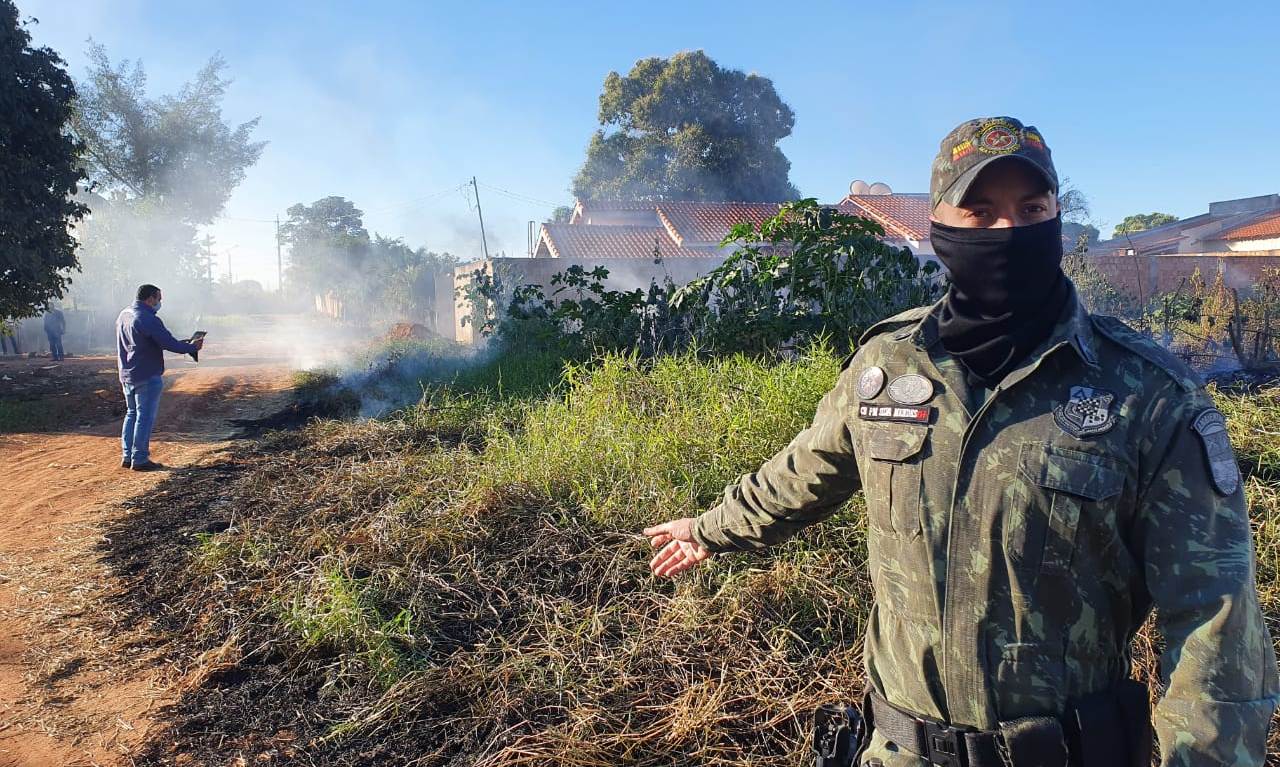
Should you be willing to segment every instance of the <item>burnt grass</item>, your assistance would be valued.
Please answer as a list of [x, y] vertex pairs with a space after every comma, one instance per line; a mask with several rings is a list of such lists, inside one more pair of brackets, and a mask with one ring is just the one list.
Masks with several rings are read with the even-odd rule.
[[[286, 511], [269, 507], [258, 492], [262, 478], [279, 481], [302, 467], [312, 476], [332, 471], [343, 461], [371, 457], [365, 447], [350, 441], [315, 450], [301, 427], [321, 415], [351, 412], [344, 403], [324, 403], [308, 397], [262, 419], [245, 419], [246, 439], [212, 464], [173, 471], [154, 491], [126, 502], [128, 513], [107, 531], [103, 546], [106, 562], [130, 586], [113, 598], [114, 621], [123, 629], [144, 626], [169, 658], [188, 673], [177, 701], [164, 712], [161, 730], [135, 758], [139, 764], [224, 765], [251, 754], [254, 764], [408, 764], [439, 744], [418, 742], [408, 721], [374, 739], [329, 739], [334, 725], [370, 699], [369, 692], [358, 687], [325, 692], [333, 683], [333, 653], [320, 649], [298, 652], [297, 642], [262, 605], [264, 583], [225, 581], [216, 589], [200, 569], [201, 546], [222, 536], [236, 536], [238, 525], [261, 520], [276, 529], [298, 523], [316, 510], [302, 506]], [[408, 450], [422, 434], [406, 433], [380, 447], [385, 450]]]
[[[755, 569], [733, 556], [677, 583], [653, 580], [647, 572], [648, 547], [634, 523], [587, 510], [581, 496], [519, 477], [539, 473], [516, 433], [530, 426], [521, 414], [562, 401], [555, 395], [544, 404], [442, 395], [427, 398], [401, 415], [375, 421], [310, 420], [301, 428], [265, 430], [263, 424], [293, 424], [302, 406], [245, 426], [246, 437], [212, 463], [173, 472], [156, 489], [127, 503], [127, 512], [105, 534], [100, 553], [124, 584], [108, 607], [116, 629], [141, 629], [178, 673], [173, 703], [164, 710], [137, 764], [492, 765], [656, 765], [713, 763], [794, 764], [805, 750], [807, 713], [818, 702], [853, 695], [858, 680], [857, 651], [868, 587], [847, 554], [863, 552], [859, 528], [847, 520], [816, 532]], [[653, 388], [633, 385], [649, 373], [620, 359], [595, 387], [607, 396], [591, 419], [614, 417], [634, 404], [649, 422], [660, 407]], [[595, 472], [606, 459], [588, 444], [559, 452]], [[811, 364], [812, 389], [823, 386], [840, 361], [834, 357]], [[795, 377], [775, 376], [749, 385], [794, 394]], [[723, 393], [745, 403], [757, 394], [726, 383]], [[686, 407], [690, 398], [673, 394], [663, 407]]]
[[[359, 403], [322, 380], [283, 412], [245, 424], [245, 437], [213, 462], [173, 472], [157, 488], [133, 500], [101, 542], [101, 554], [126, 587], [112, 594], [113, 625], [143, 631], [178, 673], [173, 699], [135, 763], [150, 765], [399, 765], [504, 767], [707, 764], [796, 765], [807, 763], [809, 714], [818, 703], [854, 699], [862, 686], [860, 640], [870, 600], [861, 499], [768, 554], [721, 556], [673, 582], [649, 577], [647, 544], [636, 534], [644, 522], [693, 514], [712, 503], [727, 479], [754, 467], [802, 427], [839, 368], [840, 358], [822, 352], [801, 361], [763, 365], [743, 360], [706, 363], [688, 356], [645, 365], [619, 357], [567, 375], [564, 389], [508, 401], [459, 389], [428, 391], [417, 405], [374, 421], [351, 421]], [[1218, 395], [1245, 471], [1257, 538], [1261, 598], [1274, 635], [1280, 639], [1280, 455], [1271, 436], [1280, 413], [1280, 388]], [[1135, 674], [1154, 686], [1161, 642], [1150, 621], [1133, 643]]]

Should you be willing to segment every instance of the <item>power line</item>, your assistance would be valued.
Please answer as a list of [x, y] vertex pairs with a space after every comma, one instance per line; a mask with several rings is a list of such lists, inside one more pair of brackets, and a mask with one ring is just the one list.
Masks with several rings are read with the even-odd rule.
[[554, 202], [496, 187], [486, 183], [481, 185], [490, 190], [507, 196], [513, 199], [524, 202], [528, 202], [558, 207], [561, 203]]
[[462, 190], [471, 183], [469, 182], [465, 182], [434, 192], [430, 194], [408, 200], [402, 202], [376, 208], [367, 209], [363, 212], [378, 212], [410, 206], [414, 206]]

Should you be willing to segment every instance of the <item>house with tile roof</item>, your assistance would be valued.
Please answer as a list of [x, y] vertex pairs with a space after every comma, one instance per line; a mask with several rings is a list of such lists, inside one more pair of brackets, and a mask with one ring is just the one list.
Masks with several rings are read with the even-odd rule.
[[1198, 271], [1205, 280], [1213, 281], [1220, 275], [1228, 288], [1236, 289], [1247, 295], [1267, 270], [1280, 269], [1280, 193], [1210, 203], [1207, 212], [1142, 231], [1127, 234], [1090, 245], [1087, 253], [1092, 263], [1117, 287], [1142, 301], [1178, 290]]
[[[575, 264], [589, 269], [600, 265], [609, 270], [608, 288], [626, 291], [669, 279], [679, 285], [703, 275], [720, 265], [732, 250], [721, 245], [735, 225], [746, 222], [758, 226], [778, 213], [782, 203], [660, 201], [577, 201], [567, 223], [545, 223], [540, 226], [527, 258], [501, 258], [461, 265], [455, 272], [455, 288], [465, 287], [476, 270], [505, 272], [517, 283], [549, 286], [551, 276]], [[927, 193], [895, 194], [885, 185], [863, 185], [830, 207], [844, 213], [871, 219], [884, 228], [886, 243], [908, 248], [921, 259], [934, 259], [929, 239], [929, 199]], [[462, 299], [454, 308], [454, 338], [463, 344], [472, 342], [472, 328], [460, 320], [471, 312]]]
[[1260, 253], [1267, 251], [1280, 251], [1280, 193], [1210, 203], [1208, 212], [1138, 232], [1131, 233], [1093, 244], [1088, 251], [1095, 255], [1163, 255], [1226, 252]]
[[[746, 222], [758, 226], [778, 213], [781, 203], [637, 201], [578, 201], [568, 224], [545, 223], [541, 226], [531, 257], [538, 258], [652, 258], [656, 255], [666, 258], [723, 258], [729, 253], [720, 245], [735, 225]], [[928, 241], [928, 194], [889, 194], [852, 194], [831, 206], [843, 213], [865, 217], [877, 222], [885, 229], [887, 243], [910, 248], [917, 255], [931, 256], [933, 251]]]

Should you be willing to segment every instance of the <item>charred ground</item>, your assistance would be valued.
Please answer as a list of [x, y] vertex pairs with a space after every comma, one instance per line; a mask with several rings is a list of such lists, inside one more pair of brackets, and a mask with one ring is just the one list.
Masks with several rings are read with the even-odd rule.
[[[743, 358], [709, 361], [686, 355], [648, 361], [616, 356], [559, 371], [542, 360], [507, 358], [424, 388], [419, 402], [378, 420], [311, 419], [301, 428], [263, 432], [262, 425], [294, 426], [299, 414], [354, 413], [353, 390], [326, 378], [283, 415], [269, 418], [218, 462], [175, 474], [131, 506], [108, 535], [102, 553], [128, 585], [111, 611], [130, 616], [181, 671], [178, 696], [138, 762], [149, 764], [645, 765], [714, 764], [799, 765], [805, 760], [807, 713], [817, 702], [852, 697], [861, 684], [860, 637], [870, 599], [859, 498], [831, 520], [768, 555], [724, 557], [677, 583], [653, 581], [647, 573], [647, 545], [635, 534], [644, 522], [695, 512], [714, 498], [723, 482], [767, 456], [800, 428], [839, 369], [839, 357], [820, 349], [796, 361], [764, 364]], [[1280, 420], [1280, 389], [1217, 394], [1240, 454], [1257, 531], [1263, 606], [1280, 637], [1280, 459], [1269, 435]], [[1152, 678], [1160, 640], [1148, 626], [1135, 641], [1135, 662], [1142, 677]]]

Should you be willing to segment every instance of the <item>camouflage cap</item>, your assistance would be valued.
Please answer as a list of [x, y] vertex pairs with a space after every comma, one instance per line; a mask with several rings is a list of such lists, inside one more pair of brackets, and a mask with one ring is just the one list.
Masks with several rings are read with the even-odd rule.
[[958, 207], [973, 182], [986, 166], [1005, 157], [1017, 157], [1029, 163], [1044, 175], [1052, 190], [1057, 194], [1059, 183], [1049, 149], [1039, 131], [1033, 126], [1025, 126], [1015, 118], [1003, 116], [968, 120], [955, 128], [943, 139], [932, 167], [930, 193], [932, 210], [942, 201]]

